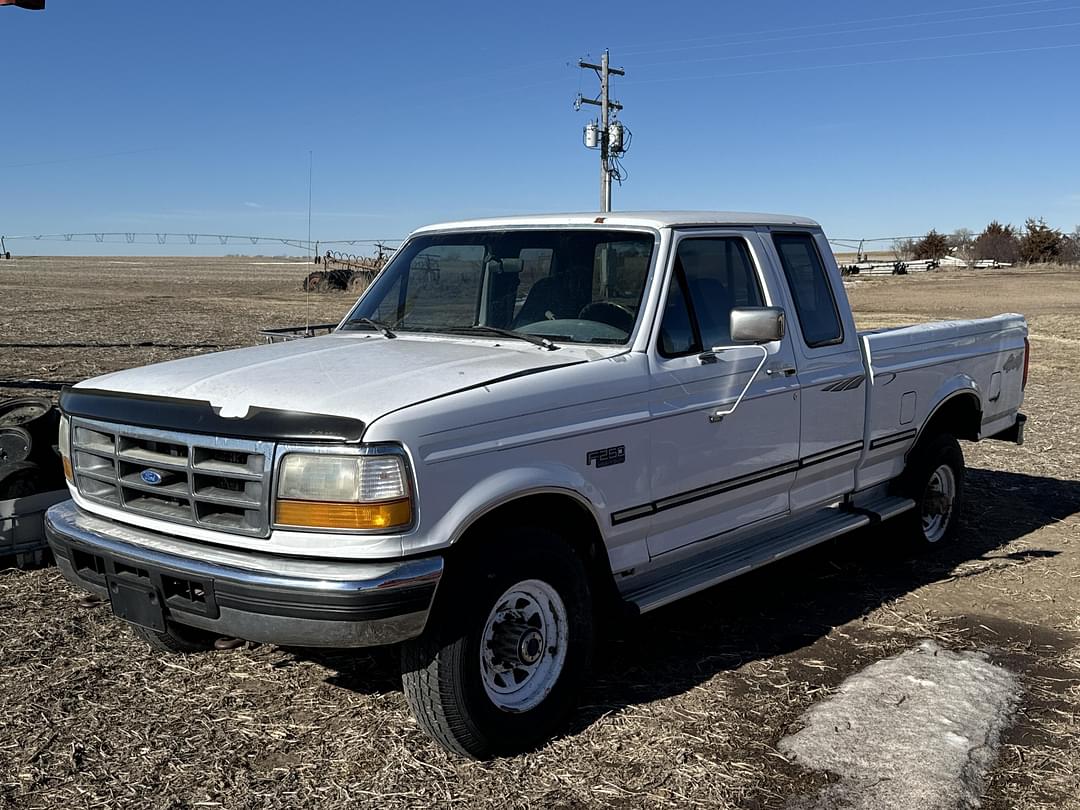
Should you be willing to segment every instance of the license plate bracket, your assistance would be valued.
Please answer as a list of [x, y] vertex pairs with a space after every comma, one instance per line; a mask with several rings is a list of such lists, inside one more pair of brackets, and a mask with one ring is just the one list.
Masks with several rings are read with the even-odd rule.
[[131, 582], [117, 576], [106, 576], [107, 585], [113, 614], [130, 623], [164, 633], [166, 629], [165, 613], [162, 599], [155, 589], [146, 585]]

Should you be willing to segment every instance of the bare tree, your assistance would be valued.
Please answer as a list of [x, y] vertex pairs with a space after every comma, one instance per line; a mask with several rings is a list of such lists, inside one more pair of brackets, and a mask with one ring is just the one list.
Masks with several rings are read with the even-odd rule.
[[918, 240], [907, 238], [909, 239], [898, 239], [893, 242], [893, 249], [894, 255], [897, 260], [906, 260], [914, 258], [915, 248]]
[[1077, 226], [1071, 234], [1067, 234], [1062, 237], [1060, 262], [1068, 264], [1080, 264], [1080, 226]]
[[974, 250], [975, 240], [975, 234], [970, 229], [964, 228], [959, 228], [950, 235], [948, 239], [948, 247], [953, 256], [969, 264], [973, 263], [975, 256]]

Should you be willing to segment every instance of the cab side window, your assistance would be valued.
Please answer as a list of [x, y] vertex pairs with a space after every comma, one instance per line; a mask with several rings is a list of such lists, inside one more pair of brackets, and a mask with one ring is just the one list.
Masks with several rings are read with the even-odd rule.
[[702, 351], [695, 327], [692, 320], [685, 290], [685, 283], [681, 267], [677, 263], [668, 294], [660, 331], [659, 348], [661, 356], [674, 357]]
[[792, 296], [804, 339], [808, 347], [819, 347], [843, 342], [843, 331], [837, 306], [825, 268], [812, 235], [807, 233], [777, 233], [772, 236]]
[[663, 356], [671, 357], [700, 352], [708, 348], [731, 345], [730, 326], [730, 311], [736, 307], [764, 306], [764, 297], [748, 247], [744, 239], [738, 237], [684, 238], [679, 244], [672, 278], [660, 331], [659, 351]]

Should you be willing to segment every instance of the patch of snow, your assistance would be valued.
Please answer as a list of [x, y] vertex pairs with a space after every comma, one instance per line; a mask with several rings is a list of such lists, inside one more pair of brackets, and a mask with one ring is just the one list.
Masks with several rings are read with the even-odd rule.
[[990, 662], [983, 653], [947, 651], [932, 641], [922, 641], [913, 649], [875, 663], [845, 680], [835, 695], [813, 706], [803, 716], [804, 729], [779, 741], [779, 750], [805, 767], [834, 774], [841, 778], [812, 796], [792, 801], [792, 808], [857, 808], [861, 810], [939, 810], [979, 807], [986, 771], [994, 761], [1001, 732], [1008, 724], [1019, 700], [1020, 686], [1015, 674]]

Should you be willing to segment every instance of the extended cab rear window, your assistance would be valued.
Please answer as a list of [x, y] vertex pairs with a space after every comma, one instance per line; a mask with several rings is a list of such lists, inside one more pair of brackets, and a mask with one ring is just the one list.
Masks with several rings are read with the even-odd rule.
[[805, 343], [812, 348], [843, 342], [843, 330], [834, 295], [823, 263], [812, 235], [807, 233], [773, 233], [773, 240], [792, 296]]

